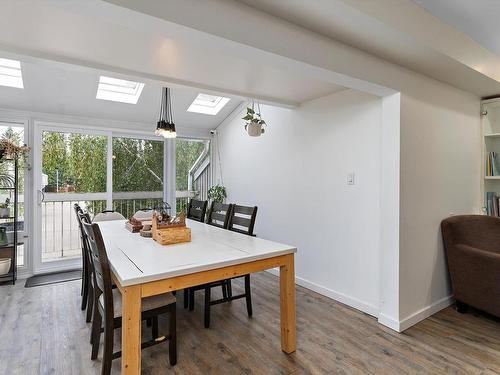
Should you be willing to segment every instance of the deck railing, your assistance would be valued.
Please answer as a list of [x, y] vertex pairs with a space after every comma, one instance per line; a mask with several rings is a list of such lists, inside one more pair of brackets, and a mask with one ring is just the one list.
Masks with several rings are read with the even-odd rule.
[[[91, 193], [87, 194], [73, 193], [45, 193], [42, 203], [42, 262], [68, 258], [81, 255], [81, 242], [79, 229], [73, 206], [77, 203], [92, 216], [106, 209], [106, 197], [104, 193]], [[155, 192], [123, 192], [113, 193], [112, 208], [127, 218], [131, 217], [137, 210], [158, 207], [163, 201], [163, 191]], [[186, 212], [189, 198], [199, 197], [198, 191], [176, 191], [176, 201], [177, 211], [183, 210]], [[196, 181], [197, 186], [206, 191], [206, 186]]]

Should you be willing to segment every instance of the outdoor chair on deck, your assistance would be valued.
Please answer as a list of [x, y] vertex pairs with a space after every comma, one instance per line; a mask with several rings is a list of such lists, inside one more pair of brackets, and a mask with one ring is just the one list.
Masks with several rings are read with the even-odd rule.
[[94, 216], [93, 222], [100, 222], [116, 220], [123, 220], [127, 219], [120, 213], [115, 211], [110, 210], [106, 210], [100, 213], [99, 213]]

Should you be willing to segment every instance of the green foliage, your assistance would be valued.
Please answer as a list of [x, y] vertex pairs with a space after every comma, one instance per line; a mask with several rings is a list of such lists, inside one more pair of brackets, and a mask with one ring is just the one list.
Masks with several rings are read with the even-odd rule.
[[[3, 162], [0, 165], [0, 187], [13, 187], [14, 183], [13, 163]], [[8, 127], [0, 137], [2, 139], [7, 140], [17, 146], [23, 146], [24, 143], [19, 130], [15, 131], [13, 127]], [[24, 192], [24, 181], [25, 163], [20, 162], [19, 165], [18, 187], [20, 192]]]
[[188, 177], [189, 169], [191, 168], [202, 152], [205, 146], [204, 142], [182, 139], [176, 139], [176, 189], [181, 191], [188, 189]]
[[225, 187], [221, 185], [213, 185], [208, 191], [208, 198], [213, 201], [220, 203], [223, 203], [224, 200], [227, 196]]
[[[106, 192], [107, 158], [107, 138], [103, 136], [98, 136], [75, 133], [44, 132], [42, 136], [42, 170], [48, 177], [48, 186], [47, 191], [55, 191], [56, 183], [61, 190], [67, 185], [73, 186], [76, 192]], [[113, 138], [113, 192], [150, 191], [163, 191], [164, 142], [129, 138]], [[181, 139], [176, 139], [176, 190], [188, 190], [188, 172], [203, 151], [205, 142]], [[131, 216], [133, 210], [158, 205], [161, 199], [137, 201], [118, 200], [113, 203], [113, 208], [127, 217]], [[96, 213], [105, 209], [105, 201], [86, 202], [89, 211]], [[185, 203], [178, 199], [179, 205], [178, 210], [185, 208]]]
[[107, 138], [104, 136], [97, 136], [72, 133], [67, 135], [66, 148], [68, 156], [66, 173], [60, 181], [69, 185], [74, 185], [76, 192], [102, 192], [106, 191], [106, 168]]
[[246, 121], [248, 123], [252, 122], [257, 123], [261, 125], [265, 125], [266, 124], [264, 120], [262, 120], [261, 115], [260, 113], [256, 113], [254, 109], [249, 107], [247, 107], [247, 113], [242, 119]]
[[8, 207], [10, 203], [10, 198], [6, 198], [5, 202], [4, 203], [0, 203], [0, 208], [8, 208]]
[[48, 185], [54, 187], [55, 187], [57, 182], [61, 183], [69, 172], [68, 153], [66, 146], [65, 137], [63, 133], [53, 132], [43, 132], [42, 139], [42, 170], [48, 177]]
[[121, 192], [140, 191], [163, 191], [163, 150], [164, 144], [162, 141], [142, 140], [128, 138], [113, 138], [113, 191]]

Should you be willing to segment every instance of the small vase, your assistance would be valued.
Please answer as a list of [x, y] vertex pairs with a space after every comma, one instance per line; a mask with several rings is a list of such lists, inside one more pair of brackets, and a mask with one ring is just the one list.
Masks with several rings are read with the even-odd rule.
[[247, 124], [247, 131], [249, 136], [256, 137], [260, 136], [262, 133], [262, 125], [258, 123], [253, 122], [249, 122], [251, 123]]
[[0, 216], [1, 218], [5, 218], [10, 216], [10, 208], [6, 207], [8, 208], [0, 208]]

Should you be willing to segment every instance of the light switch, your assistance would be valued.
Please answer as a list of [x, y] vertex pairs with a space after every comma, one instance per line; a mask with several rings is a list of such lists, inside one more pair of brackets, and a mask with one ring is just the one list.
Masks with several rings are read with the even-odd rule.
[[355, 183], [355, 177], [354, 173], [349, 173], [347, 176], [347, 184], [350, 185], [354, 185]]

